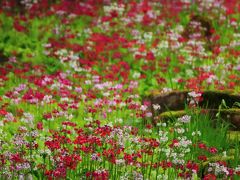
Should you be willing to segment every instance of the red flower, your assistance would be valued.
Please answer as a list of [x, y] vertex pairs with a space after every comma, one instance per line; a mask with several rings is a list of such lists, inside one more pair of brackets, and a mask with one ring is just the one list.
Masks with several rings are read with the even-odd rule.
[[10, 160], [14, 162], [15, 163], [20, 163], [24, 162], [24, 161], [20, 155], [19, 153], [15, 153], [17, 154], [12, 154], [10, 158]]
[[6, 161], [6, 159], [4, 155], [0, 154], [0, 166], [1, 166], [5, 165]]
[[72, 155], [62, 155], [60, 158], [62, 162], [63, 162], [65, 166], [69, 168], [74, 170], [74, 168], [75, 170], [78, 164], [81, 160], [81, 157], [78, 155], [74, 154]]
[[3, 109], [0, 109], [0, 115], [5, 116], [7, 113], [7, 111]]
[[205, 149], [206, 151], [207, 147], [204, 143], [199, 143], [198, 146], [200, 149]]
[[154, 55], [151, 51], [147, 53], [146, 58], [146, 59], [152, 61], [150, 60], [155, 60], [155, 56]]
[[55, 140], [51, 140], [53, 141], [46, 141], [45, 144], [48, 148], [52, 150], [57, 149], [61, 148], [60, 147], [60, 142]]
[[180, 142], [176, 139], [173, 139], [171, 145], [170, 143], [169, 147], [172, 148]]
[[147, 124], [146, 127], [148, 129], [152, 129], [153, 126], [151, 124]]
[[173, 163], [172, 165], [172, 162], [168, 161], [165, 161], [165, 160], [161, 162], [160, 165], [163, 169], [166, 169], [172, 167]]
[[109, 175], [108, 171], [104, 170], [97, 170], [93, 172], [87, 172], [86, 175], [87, 179], [98, 180], [107, 180], [110, 178], [108, 177]]
[[124, 159], [128, 165], [129, 164], [132, 163], [134, 160], [134, 156], [130, 154], [125, 153], [124, 155]]
[[81, 135], [79, 136], [74, 140], [74, 144], [78, 144], [81, 145], [87, 143], [88, 141], [87, 137]]
[[66, 175], [66, 169], [61, 167], [62, 168], [58, 168], [53, 170], [47, 170], [45, 171], [45, 175], [47, 176], [49, 180], [56, 179], [65, 179]]
[[43, 118], [47, 120], [52, 118], [53, 117], [51, 113], [46, 113], [48, 114], [44, 114], [43, 117]]
[[37, 128], [38, 130], [42, 130], [43, 128], [43, 123], [42, 122], [38, 122], [37, 124]]
[[234, 174], [234, 170], [229, 168], [228, 167], [228, 172], [229, 172], [228, 176], [233, 176]]
[[200, 155], [199, 157], [198, 155], [198, 160], [205, 161], [207, 161], [207, 157], [204, 155]]
[[76, 123], [68, 121], [64, 121], [66, 122], [62, 122], [62, 125], [74, 127], [77, 126]]
[[216, 180], [217, 179], [215, 175], [213, 174], [208, 174], [204, 176], [203, 180]]
[[218, 152], [216, 148], [215, 147], [211, 147], [211, 149], [210, 147], [208, 151], [213, 154], [216, 154]]
[[14, 25], [14, 29], [19, 32], [23, 32], [26, 31], [26, 28], [20, 24], [17, 20], [15, 20]]
[[232, 89], [236, 86], [235, 82], [229, 82], [228, 85], [230, 89]]
[[196, 163], [189, 161], [188, 161], [186, 165], [187, 168], [195, 171], [196, 172], [198, 172], [199, 167], [198, 166]]
[[221, 54], [219, 53], [221, 52], [220, 47], [214, 47], [213, 51], [215, 55]]

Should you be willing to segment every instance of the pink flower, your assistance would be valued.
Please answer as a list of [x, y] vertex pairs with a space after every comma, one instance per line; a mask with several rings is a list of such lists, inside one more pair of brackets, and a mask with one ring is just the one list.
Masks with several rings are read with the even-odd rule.
[[206, 151], [207, 147], [204, 143], [199, 143], [198, 146], [200, 149], [205, 149]]
[[210, 153], [215, 154], [218, 152], [216, 148], [214, 147], [210, 147], [208, 150]]
[[42, 122], [38, 122], [37, 124], [37, 128], [38, 130], [42, 130], [43, 128], [43, 123]]
[[103, 112], [103, 118], [106, 119], [107, 117], [107, 113], [105, 112]]

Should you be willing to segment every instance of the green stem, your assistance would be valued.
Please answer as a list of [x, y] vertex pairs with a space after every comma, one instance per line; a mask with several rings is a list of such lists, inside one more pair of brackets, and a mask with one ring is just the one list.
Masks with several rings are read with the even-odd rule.
[[149, 180], [150, 179], [152, 167], [154, 156], [154, 149], [153, 152], [151, 160], [150, 168], [148, 178], [149, 176]]

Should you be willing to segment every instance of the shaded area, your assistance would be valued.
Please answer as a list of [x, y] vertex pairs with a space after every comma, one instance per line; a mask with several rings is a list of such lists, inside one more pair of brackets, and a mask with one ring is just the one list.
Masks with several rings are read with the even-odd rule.
[[8, 61], [8, 57], [4, 55], [2, 51], [0, 49], [0, 64], [2, 64]]
[[[227, 91], [220, 92], [222, 91], [204, 91], [202, 94], [202, 99], [199, 103], [199, 107], [203, 109], [199, 112], [195, 113], [204, 113], [208, 114], [213, 120], [216, 116], [220, 116], [223, 120], [227, 120], [229, 122], [233, 125], [232, 129], [240, 129], [240, 109], [232, 108], [235, 102], [240, 102], [240, 96], [231, 93]], [[177, 118], [186, 114], [184, 110], [188, 103], [188, 95], [189, 91], [172, 91], [174, 92], [164, 93], [155, 92], [145, 99], [151, 101], [151, 109], [153, 116], [153, 123], [156, 124], [158, 120], [165, 120], [173, 117]], [[221, 105], [223, 100], [225, 101], [225, 105], [230, 109], [219, 109], [220, 105]], [[156, 111], [152, 106], [157, 104], [162, 107]]]

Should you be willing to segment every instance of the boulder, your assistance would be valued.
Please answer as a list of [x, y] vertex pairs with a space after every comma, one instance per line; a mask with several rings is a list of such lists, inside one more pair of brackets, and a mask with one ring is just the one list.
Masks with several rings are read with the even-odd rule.
[[[216, 119], [217, 116], [226, 121], [232, 123], [231, 129], [238, 130], [240, 129], [240, 108], [233, 108], [234, 103], [240, 102], [240, 96], [235, 94], [231, 91], [203, 91], [202, 94], [201, 99], [198, 104], [201, 110], [195, 109], [196, 113], [205, 113], [209, 115], [212, 119]], [[153, 116], [153, 124], [155, 124], [159, 121], [177, 118], [186, 114], [185, 109], [188, 105], [189, 91], [175, 91], [164, 93], [157, 91], [153, 91], [146, 99], [151, 102], [149, 107], [152, 112]], [[219, 108], [223, 101], [224, 100], [226, 108]], [[154, 105], [160, 105], [161, 109], [154, 109]]]

